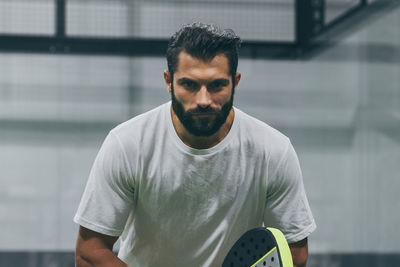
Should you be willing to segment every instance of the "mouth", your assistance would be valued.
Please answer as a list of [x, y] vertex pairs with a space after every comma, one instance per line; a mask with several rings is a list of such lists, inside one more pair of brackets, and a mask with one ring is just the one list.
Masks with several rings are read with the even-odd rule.
[[207, 113], [196, 113], [192, 114], [193, 116], [198, 117], [210, 117], [215, 115], [215, 113], [211, 112]]

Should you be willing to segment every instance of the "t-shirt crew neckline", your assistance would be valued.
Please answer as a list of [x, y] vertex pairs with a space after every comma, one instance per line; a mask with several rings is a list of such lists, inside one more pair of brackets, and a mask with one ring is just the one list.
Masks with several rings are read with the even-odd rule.
[[166, 117], [168, 131], [172, 139], [177, 147], [187, 153], [195, 155], [207, 155], [212, 154], [221, 150], [228, 145], [238, 130], [239, 119], [238, 118], [238, 110], [234, 107], [235, 116], [230, 130], [223, 140], [214, 146], [210, 148], [204, 149], [199, 149], [193, 148], [185, 144], [179, 137], [174, 127], [170, 111], [172, 102], [170, 101], [164, 106], [165, 110], [164, 114]]

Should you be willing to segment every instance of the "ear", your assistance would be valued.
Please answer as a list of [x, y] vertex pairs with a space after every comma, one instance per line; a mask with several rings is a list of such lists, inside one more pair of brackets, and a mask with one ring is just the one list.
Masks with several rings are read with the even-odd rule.
[[241, 78], [241, 74], [242, 73], [238, 72], [235, 74], [235, 79], [234, 90], [233, 88], [234, 92], [236, 92], [236, 89], [238, 85]]
[[169, 72], [170, 71], [165, 70], [163, 74], [164, 75], [164, 79], [165, 83], [167, 86], [169, 93], [171, 94], [172, 91], [171, 82], [172, 84], [171, 75]]

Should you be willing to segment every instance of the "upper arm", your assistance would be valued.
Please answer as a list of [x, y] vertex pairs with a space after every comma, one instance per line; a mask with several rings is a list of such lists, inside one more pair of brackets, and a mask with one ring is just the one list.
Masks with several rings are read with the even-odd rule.
[[134, 199], [134, 178], [131, 171], [131, 168], [125, 155], [123, 148], [120, 144], [116, 135], [110, 132], [99, 151], [93, 164], [86, 187], [74, 219], [77, 224], [101, 233], [111, 236], [117, 236], [121, 235], [125, 227], [126, 222], [133, 209]]
[[105, 235], [91, 230], [84, 227], [80, 226], [77, 240], [76, 245], [75, 257], [77, 266], [96, 266], [103, 263], [111, 258], [111, 260], [114, 256], [112, 250], [113, 246], [119, 237]]
[[106, 235], [96, 232], [84, 227], [80, 226], [78, 235], [77, 244], [77, 248], [80, 247], [80, 248], [84, 247], [102, 248], [106, 248], [112, 250], [113, 246], [117, 240], [119, 236], [112, 236]]
[[307, 260], [308, 256], [308, 241], [306, 237], [305, 239], [289, 244], [293, 260], [294, 267], [305, 267], [306, 265]]
[[285, 238], [290, 242], [305, 238], [314, 230], [316, 226], [308, 202], [304, 188], [302, 174], [296, 152], [290, 142], [289, 142], [285, 152], [281, 154], [279, 161], [275, 160], [269, 167], [270, 175], [268, 176], [267, 193], [264, 214], [264, 224], [268, 227], [273, 227], [279, 229], [285, 234]]

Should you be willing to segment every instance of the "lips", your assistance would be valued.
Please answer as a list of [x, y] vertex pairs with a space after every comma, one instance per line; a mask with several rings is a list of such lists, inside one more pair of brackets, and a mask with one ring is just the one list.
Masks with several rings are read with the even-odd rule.
[[197, 117], [206, 117], [213, 116], [216, 114], [214, 113], [193, 113], [195, 114], [191, 114]]

